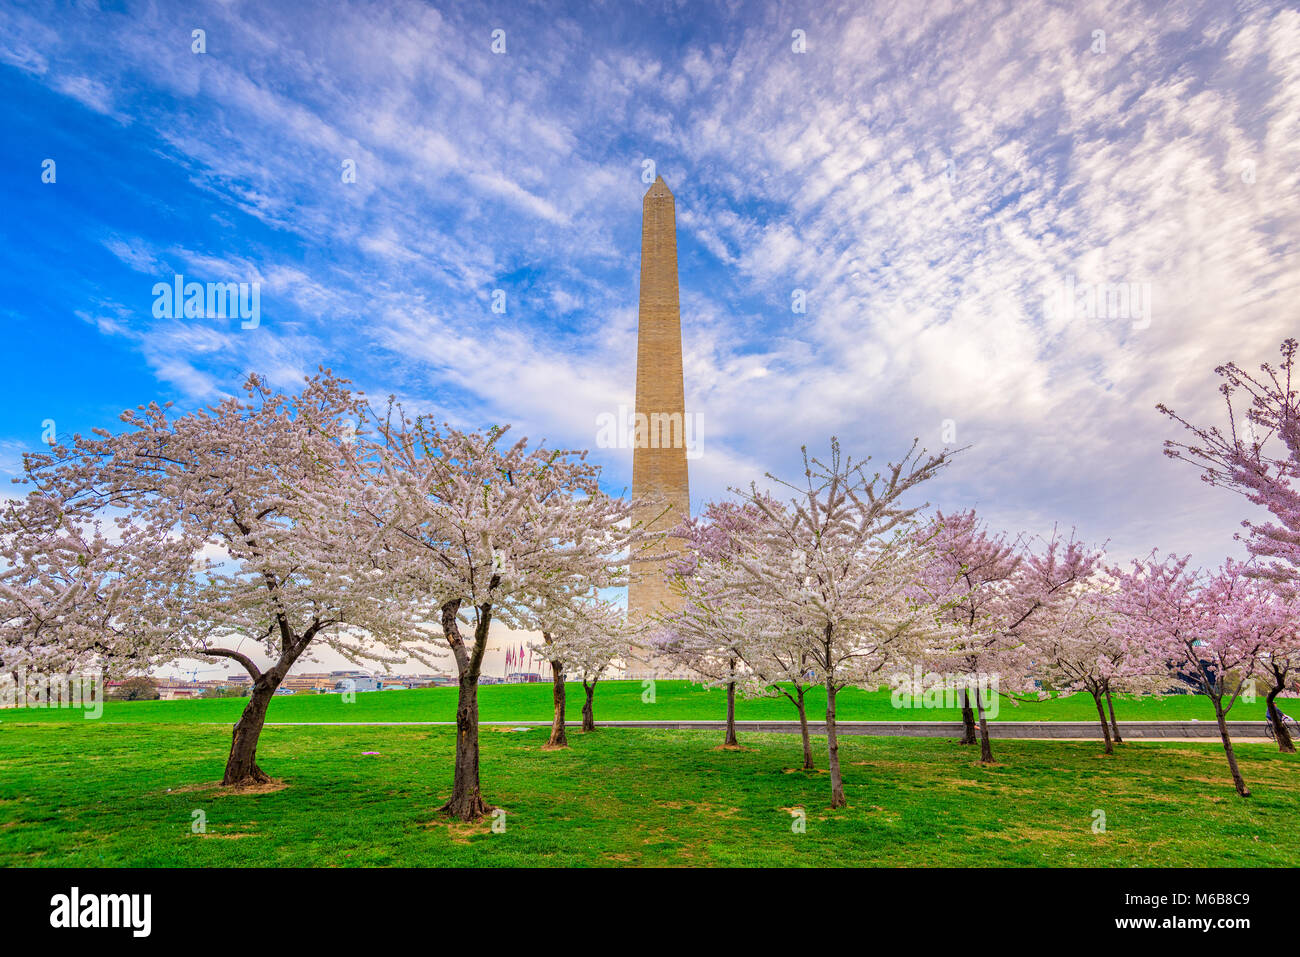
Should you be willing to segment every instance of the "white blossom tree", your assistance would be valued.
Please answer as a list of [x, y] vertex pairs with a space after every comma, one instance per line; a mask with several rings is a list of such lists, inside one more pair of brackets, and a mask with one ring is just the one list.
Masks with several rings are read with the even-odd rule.
[[[726, 716], [723, 748], [739, 748], [735, 722], [736, 696], [744, 688], [753, 688], [753, 672], [745, 661], [741, 644], [752, 631], [753, 616], [747, 614], [743, 598], [736, 585], [738, 551], [746, 546], [743, 537], [756, 531], [765, 515], [751, 505], [733, 502], [711, 502], [700, 516], [683, 521], [671, 534], [682, 547], [666, 570], [672, 592], [680, 599], [676, 608], [657, 615], [653, 643], [657, 654], [703, 677], [709, 686], [726, 688]], [[770, 499], [767, 505], [777, 507]]]
[[150, 666], [146, 650], [164, 641], [172, 623], [165, 615], [165, 605], [149, 594], [157, 582], [172, 580], [193, 558], [186, 544], [129, 524], [119, 529], [107, 528], [100, 518], [66, 513], [57, 497], [35, 491], [24, 498], [5, 503], [0, 515], [0, 671], [16, 678], [19, 670], [62, 674], [83, 668], [100, 667], [118, 674]]
[[[292, 394], [276, 393], [258, 376], [248, 377], [244, 396], [178, 416], [157, 403], [124, 412], [122, 432], [99, 431], [26, 458], [27, 516], [45, 514], [44, 522], [7, 524], [6, 563], [28, 577], [17, 584], [10, 573], [7, 605], [26, 597], [28, 610], [18, 628], [37, 646], [52, 646], [75, 658], [157, 665], [182, 659], [233, 660], [253, 679], [250, 700], [235, 727], [222, 784], [237, 785], [269, 781], [257, 762], [257, 746], [271, 700], [290, 668], [314, 645], [326, 645], [353, 661], [400, 661], [394, 602], [386, 596], [374, 540], [358, 539], [350, 521], [346, 459], [364, 403], [326, 370]], [[108, 517], [118, 526], [115, 538], [90, 530]], [[272, 661], [268, 667], [255, 662], [257, 651]]]
[[[814, 769], [805, 699], [812, 669], [811, 654], [798, 636], [803, 632], [796, 623], [800, 608], [791, 608], [785, 629], [766, 628], [762, 616], [751, 613], [745, 590], [746, 574], [737, 561], [741, 550], [748, 547], [744, 536], [752, 536], [766, 515], [749, 503], [714, 502], [705, 507], [701, 516], [684, 523], [673, 535], [686, 545], [671, 569], [671, 584], [681, 601], [679, 609], [662, 617], [658, 642], [660, 652], [706, 678], [711, 686], [727, 688], [726, 748], [738, 746], [735, 728], [735, 703], [737, 695], [752, 697], [785, 697], [793, 705], [800, 720], [804, 770]], [[765, 503], [770, 515], [782, 511], [781, 505], [768, 497]]]
[[914, 442], [907, 454], [882, 472], [868, 473], [869, 459], [858, 462], [842, 455], [838, 441], [832, 438], [830, 461], [809, 458], [804, 450], [804, 482], [796, 485], [767, 476], [795, 493], [789, 505], [776, 509], [755, 485], [743, 496], [761, 515], [758, 526], [736, 552], [741, 588], [753, 617], [778, 641], [797, 640], [827, 693], [826, 725], [832, 808], [846, 805], [840, 766], [836, 725], [836, 694], [847, 685], [880, 687], [885, 669], [909, 660], [911, 644], [934, 635], [935, 609], [915, 600], [913, 587], [925, 559], [912, 531], [913, 516], [926, 505], [904, 506], [899, 499], [935, 475], [952, 459], [951, 451], [929, 456]]
[[554, 713], [548, 747], [567, 747], [565, 725], [566, 683], [572, 676], [581, 681], [585, 695], [582, 711], [582, 728], [584, 732], [595, 730], [594, 717], [594, 695], [597, 684], [616, 659], [628, 660], [631, 634], [625, 613], [610, 602], [597, 598], [584, 598], [564, 604], [553, 615], [543, 611], [535, 625], [543, 634], [543, 642], [531, 644], [532, 649], [551, 665]]
[[[540, 616], [553, 614], [597, 589], [620, 586], [626, 581], [630, 550], [648, 538], [631, 524], [633, 502], [608, 496], [598, 487], [599, 469], [586, 461], [586, 453], [529, 448], [526, 438], [508, 444], [506, 427], [468, 433], [446, 426], [439, 428], [425, 418], [408, 419], [398, 409], [379, 421], [374, 501], [367, 505], [373, 526], [388, 529], [390, 572], [410, 601], [408, 627], [423, 640], [443, 640], [453, 653], [458, 673], [457, 739], [452, 793], [442, 812], [463, 821], [475, 820], [493, 810], [483, 799], [480, 787], [477, 689], [492, 620], [514, 628], [526, 628]], [[461, 631], [462, 624], [473, 629], [468, 641]]]

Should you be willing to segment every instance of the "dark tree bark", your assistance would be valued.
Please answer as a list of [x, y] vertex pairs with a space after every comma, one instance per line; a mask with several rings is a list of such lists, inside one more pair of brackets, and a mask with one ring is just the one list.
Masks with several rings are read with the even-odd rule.
[[962, 689], [962, 707], [963, 735], [958, 744], [965, 745], [973, 745], [977, 743], [977, 736], [974, 710], [971, 706], [968, 690]]
[[778, 684], [772, 686], [788, 699], [795, 707], [799, 716], [803, 751], [803, 771], [815, 770], [812, 754], [805, 699], [806, 689], [801, 683], [794, 683], [794, 694]]
[[565, 726], [565, 708], [566, 704], [565, 685], [565, 680], [562, 668], [557, 664], [553, 663], [552, 667], [553, 675], [553, 697], [554, 711], [553, 722], [548, 747], [567, 747], [567, 740]]
[[1104, 753], [1110, 755], [1114, 753], [1110, 728], [1105, 711], [1103, 707], [1101, 691], [1092, 691], [1097, 710], [1099, 717], [1104, 739]]
[[1221, 699], [1216, 696], [1213, 700], [1216, 712], [1216, 717], [1235, 789], [1240, 796], [1249, 797], [1250, 793], [1240, 773], [1237, 763], [1233, 746], [1226, 723], [1226, 716], [1222, 708]]
[[847, 803], [843, 787], [839, 760], [836, 719], [836, 689], [832, 679], [828, 672], [826, 683], [827, 700], [826, 725], [828, 744], [828, 763], [830, 772], [832, 793], [831, 808], [845, 807]]
[[1123, 743], [1119, 728], [1116, 720], [1110, 686], [1108, 680], [1105, 684], [1105, 695], [1107, 706], [1109, 712], [1112, 735], [1115, 744], [1121, 744]]
[[1275, 681], [1266, 698], [1266, 705], [1267, 717], [1274, 730], [1279, 751], [1283, 753], [1296, 753], [1296, 748], [1287, 727], [1282, 713], [1275, 703], [1275, 699], [1285, 688], [1283, 677], [1274, 673]]
[[221, 785], [232, 786], [269, 783], [272, 779], [257, 765], [257, 747], [269, 705], [280, 682], [272, 682], [266, 674], [255, 681], [249, 701], [233, 729], [231, 746]]
[[[553, 721], [549, 740], [546, 746], [556, 748], [567, 747], [567, 741], [565, 723], [566, 694], [565, 689], [565, 678], [562, 662], [551, 660], [553, 691]], [[548, 645], [552, 644], [552, 636], [550, 632], [543, 631], [544, 642]]]
[[452, 795], [442, 809], [446, 813], [462, 821], [474, 821], [489, 813], [493, 809], [482, 800], [479, 778], [479, 721], [477, 699], [477, 676], [461, 675], [458, 682], [457, 735], [455, 764]]
[[805, 690], [801, 684], [796, 689], [796, 704], [800, 721], [804, 761], [802, 766], [805, 771], [815, 770], [812, 754], [805, 702]]
[[[488, 603], [479, 606], [473, 650], [467, 650], [456, 619], [460, 604], [459, 599], [445, 604], [442, 610], [442, 630], [456, 658], [458, 673], [457, 739], [452, 794], [440, 812], [464, 822], [476, 821], [494, 809], [482, 799], [479, 772], [479, 719], [477, 699], [477, 686], [491, 618], [492, 605]], [[494, 575], [490, 588], [495, 586], [497, 580]]]
[[589, 683], [584, 679], [583, 684], [585, 695], [585, 702], [582, 709], [582, 731], [587, 732], [596, 731], [596, 726], [594, 720], [594, 707], [593, 702], [596, 683], [595, 680]]
[[738, 747], [738, 742], [735, 725], [735, 703], [736, 687], [735, 682], [730, 682], [727, 687], [727, 715], [724, 747]]
[[978, 722], [980, 734], [981, 758], [981, 763], [994, 763], [994, 760], [985, 712], [984, 705], [977, 687], [974, 691], [974, 696], [978, 713]]
[[257, 750], [270, 702], [291, 668], [322, 628], [330, 623], [317, 619], [299, 636], [295, 636], [287, 620], [281, 616], [278, 621], [281, 637], [281, 655], [276, 664], [263, 673], [250, 659], [237, 651], [218, 648], [204, 650], [207, 655], [229, 658], [241, 664], [249, 674], [253, 681], [249, 701], [232, 731], [232, 742], [221, 784], [226, 787], [269, 783], [272, 779], [257, 764]]

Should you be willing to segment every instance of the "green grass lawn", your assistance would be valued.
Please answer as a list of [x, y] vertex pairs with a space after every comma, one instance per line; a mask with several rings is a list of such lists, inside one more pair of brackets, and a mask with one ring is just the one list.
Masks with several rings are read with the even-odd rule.
[[[277, 695], [267, 715], [270, 722], [452, 721], [455, 717], [456, 688], [430, 688], [360, 693], [348, 704], [341, 695]], [[644, 702], [641, 682], [608, 680], [597, 685], [596, 720], [719, 720], [725, 717], [725, 692], [681, 681], [658, 681], [653, 703]], [[105, 702], [103, 721], [190, 724], [208, 722], [234, 723], [245, 705], [245, 698], [159, 702]], [[481, 686], [479, 693], [480, 716], [483, 721], [551, 720], [551, 685], [543, 684]], [[837, 713], [840, 720], [960, 720], [959, 709], [901, 709], [893, 707], [889, 691], [868, 692], [848, 687], [837, 696]], [[1195, 718], [1213, 722], [1214, 714], [1208, 699], [1191, 695], [1174, 695], [1162, 698], [1118, 699], [1115, 706], [1120, 720], [1171, 720]], [[999, 707], [998, 720], [1096, 720], [1095, 707], [1089, 695]], [[795, 719], [794, 709], [784, 697], [740, 700], [737, 707], [738, 719]], [[83, 713], [72, 710], [0, 710], [0, 722], [27, 721], [83, 722]], [[1264, 720], [1263, 697], [1253, 703], [1239, 702], [1229, 715], [1234, 720]], [[567, 702], [567, 718], [579, 721], [583, 694], [580, 685], [570, 684]], [[808, 692], [809, 717], [825, 716], [825, 693], [817, 687]], [[1280, 702], [1293, 715], [1300, 714], [1299, 698]]]
[[[260, 764], [287, 787], [269, 793], [222, 793], [217, 787], [229, 739], [226, 729], [179, 724], [19, 723], [8, 719], [0, 728], [0, 866], [493, 865], [954, 865], [1251, 866], [1300, 864], [1300, 761], [1263, 742], [1240, 745], [1241, 768], [1255, 795], [1246, 801], [1234, 795], [1218, 743], [1128, 743], [1107, 759], [1095, 742], [997, 741], [998, 766], [978, 767], [975, 752], [948, 739], [844, 738], [841, 747], [849, 807], [831, 813], [826, 774], [800, 772], [797, 735], [744, 735], [744, 751], [719, 751], [716, 732], [607, 729], [573, 736], [569, 750], [544, 752], [545, 731], [483, 730], [482, 772], [486, 798], [506, 811], [504, 834], [487, 825], [448, 825], [434, 813], [450, 789], [454, 730], [441, 728], [339, 727], [268, 728], [261, 741]], [[790, 808], [806, 808], [806, 834], [793, 833]], [[191, 833], [194, 811], [206, 814], [206, 834]], [[1097, 809], [1105, 813], [1106, 832], [1092, 832]], [[214, 721], [233, 712], [226, 709], [205, 711]], [[824, 741], [818, 740], [818, 765], [825, 768]]]

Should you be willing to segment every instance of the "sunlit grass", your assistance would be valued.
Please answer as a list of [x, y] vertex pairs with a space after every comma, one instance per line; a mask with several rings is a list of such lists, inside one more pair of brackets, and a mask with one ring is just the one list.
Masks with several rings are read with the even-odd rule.
[[[228, 742], [226, 729], [176, 725], [0, 724], [0, 864], [11, 866], [488, 865], [1111, 865], [1300, 865], [1300, 761], [1260, 742], [1238, 748], [1251, 799], [1234, 795], [1219, 744], [1131, 742], [1107, 759], [1096, 742], [996, 741], [999, 766], [979, 767], [976, 753], [948, 739], [846, 738], [841, 746], [849, 808], [830, 812], [827, 774], [800, 772], [797, 735], [744, 735], [744, 751], [722, 751], [717, 733], [607, 729], [573, 736], [568, 751], [542, 751], [545, 731], [484, 731], [482, 765], [486, 799], [505, 810], [504, 833], [493, 833], [489, 824], [448, 826], [434, 812], [450, 789], [453, 731], [439, 728], [270, 728], [264, 733], [260, 763], [286, 787], [262, 794], [228, 794], [216, 789]], [[807, 833], [793, 833], [791, 810], [804, 808]], [[206, 834], [192, 833], [196, 810], [206, 817]], [[817, 739], [817, 765], [825, 768], [824, 739]], [[1097, 811], [1105, 813], [1106, 830], [1094, 834]]]
[[[455, 716], [457, 689], [448, 687], [359, 693], [351, 703], [341, 695], [298, 694], [275, 697], [267, 717], [273, 722], [453, 721]], [[658, 681], [651, 695], [641, 682], [606, 680], [597, 685], [596, 720], [721, 720], [725, 715], [725, 692], [681, 681]], [[235, 722], [247, 701], [243, 699], [105, 702], [102, 720], [110, 722], [138, 721], [152, 723]], [[550, 720], [552, 713], [550, 683], [482, 686], [479, 690], [480, 717], [485, 721]], [[846, 688], [836, 697], [839, 720], [919, 720], [960, 721], [958, 709], [894, 708], [890, 692]], [[1215, 720], [1208, 698], [1190, 695], [1173, 695], [1161, 698], [1116, 699], [1118, 720]], [[1061, 699], [1033, 701], [1016, 706], [1003, 702], [996, 720], [1096, 720], [1095, 704], [1087, 694]], [[739, 700], [736, 715], [741, 720], [793, 720], [797, 714], [784, 697]], [[70, 710], [0, 710], [0, 721], [83, 721], [82, 712]], [[1229, 715], [1234, 720], [1264, 720], [1263, 697], [1253, 702], [1239, 702]], [[583, 695], [580, 685], [570, 684], [567, 699], [567, 718], [580, 721]], [[819, 686], [809, 690], [807, 700], [809, 717], [824, 717], [825, 695]], [[1299, 699], [1283, 699], [1278, 702], [1296, 715]]]

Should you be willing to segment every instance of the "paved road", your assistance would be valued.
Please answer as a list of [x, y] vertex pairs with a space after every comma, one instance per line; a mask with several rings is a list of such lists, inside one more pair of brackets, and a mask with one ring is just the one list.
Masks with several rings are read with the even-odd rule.
[[[1103, 735], [1097, 722], [1038, 721], [1024, 722], [996, 721], [989, 723], [990, 736], [996, 738], [1100, 739]], [[839, 734], [922, 737], [959, 737], [962, 729], [960, 722], [897, 722], [843, 721], [836, 724]], [[1127, 739], [1180, 739], [1219, 738], [1218, 726], [1214, 721], [1133, 721], [1120, 723], [1121, 735]], [[724, 730], [724, 721], [597, 721], [603, 728], [635, 728], [661, 730]], [[267, 722], [274, 726], [334, 726], [431, 727], [454, 726], [455, 722]], [[798, 721], [736, 721], [738, 732], [763, 733], [799, 733]], [[1266, 724], [1262, 721], [1229, 721], [1227, 727], [1234, 738], [1266, 738]], [[548, 728], [550, 721], [483, 721], [484, 726], [531, 728]], [[809, 722], [810, 733], [825, 735], [823, 722]], [[569, 721], [567, 727], [580, 727], [581, 722]]]

